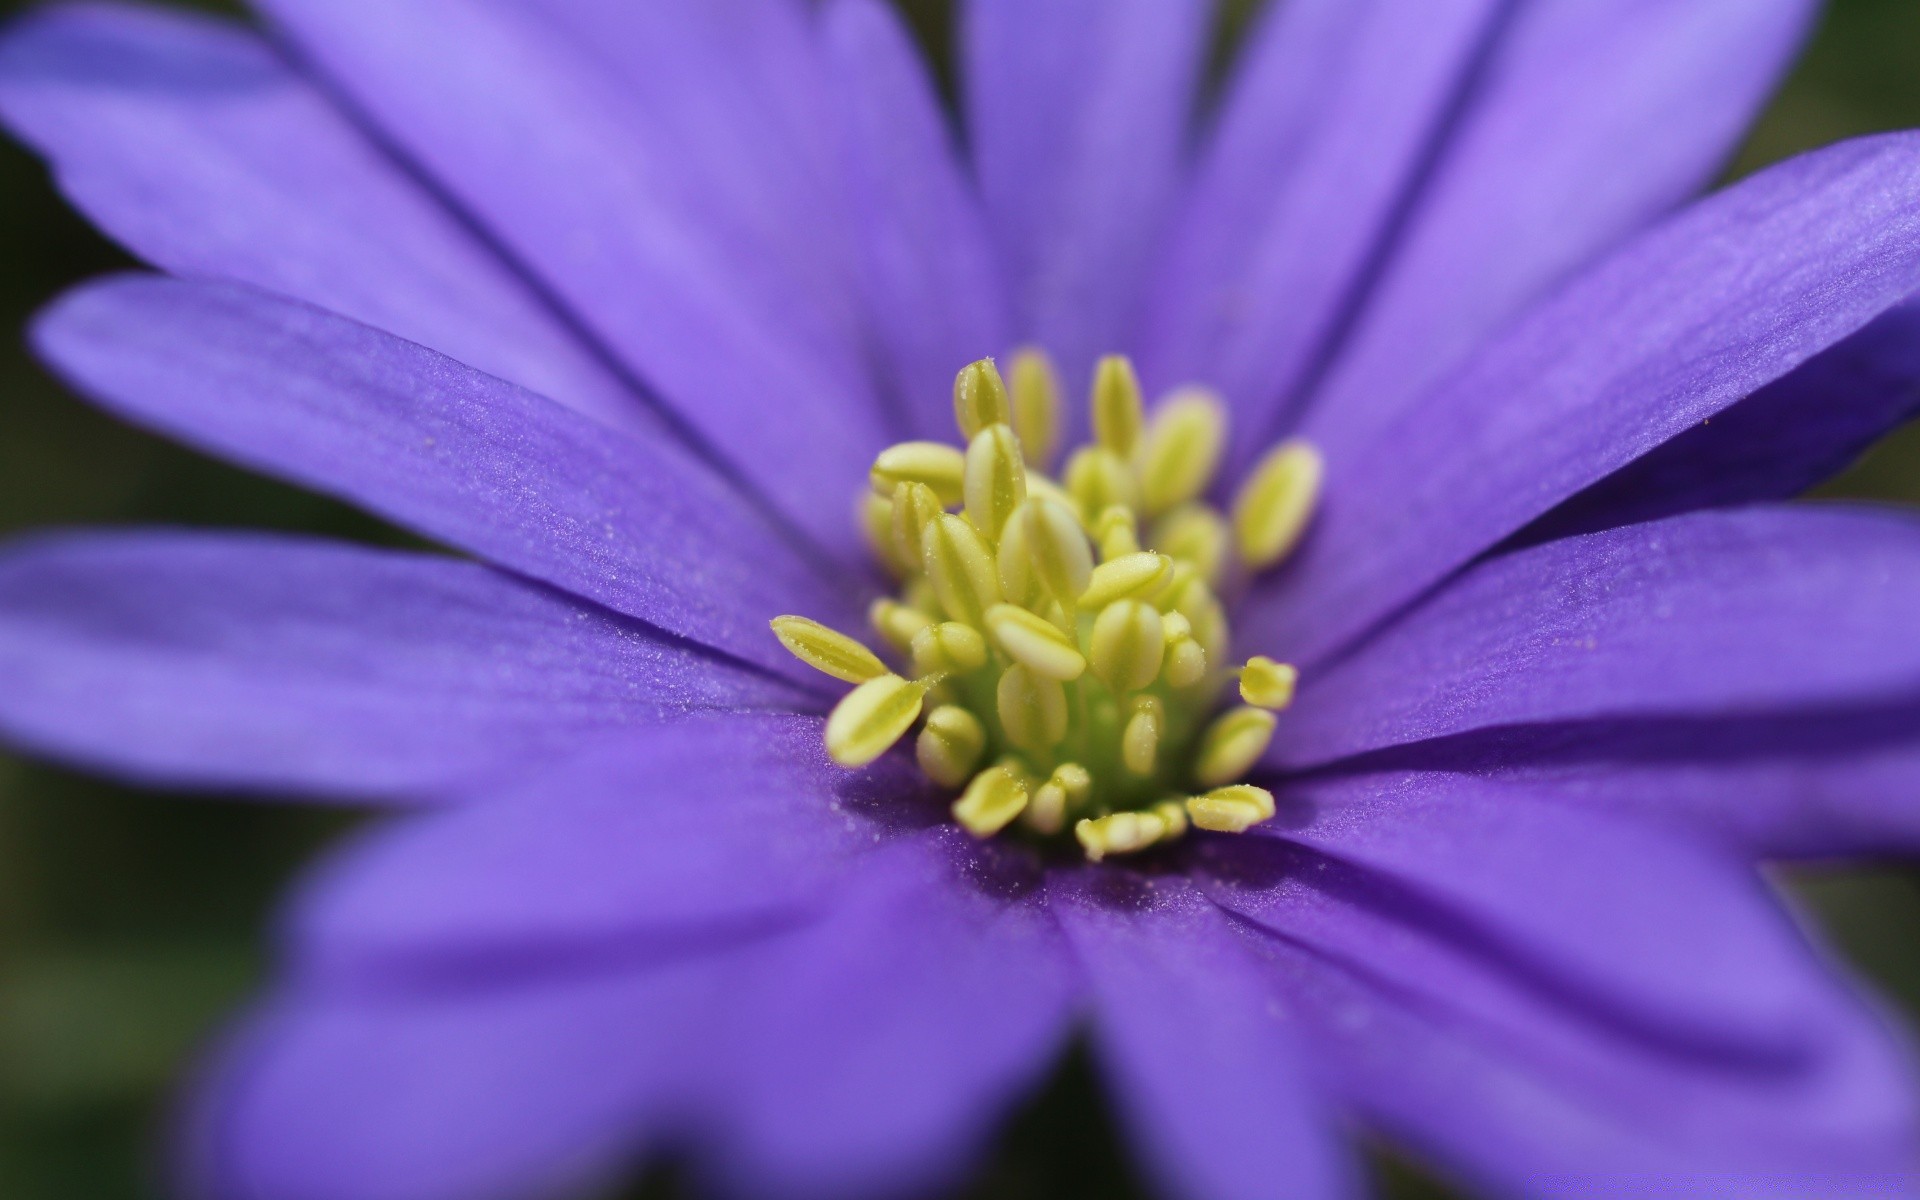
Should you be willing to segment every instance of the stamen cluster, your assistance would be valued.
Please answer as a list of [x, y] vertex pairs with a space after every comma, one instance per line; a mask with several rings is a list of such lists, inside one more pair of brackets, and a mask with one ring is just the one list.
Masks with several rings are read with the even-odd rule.
[[[1240, 780], [1263, 753], [1297, 680], [1294, 668], [1260, 656], [1228, 669], [1230, 636], [1219, 592], [1228, 580], [1278, 564], [1304, 532], [1319, 490], [1321, 461], [1310, 445], [1290, 441], [1270, 451], [1237, 494], [1230, 519], [1206, 501], [1228, 434], [1224, 405], [1205, 388], [1176, 389], [1148, 416], [1133, 366], [1124, 356], [1105, 357], [1095, 369], [1091, 398], [1094, 443], [1072, 453], [1058, 481], [1047, 474], [1059, 441], [1059, 388], [1052, 364], [1038, 351], [1022, 351], [1013, 362], [1011, 390], [990, 358], [966, 366], [957, 376], [953, 402], [965, 449], [939, 442], [903, 442], [878, 455], [859, 511], [872, 548], [900, 585], [899, 596], [874, 602], [871, 624], [904, 669], [897, 672], [861, 642], [800, 616], [775, 618], [773, 631], [797, 658], [856, 687], [833, 710], [824, 736], [832, 759], [849, 767], [871, 763], [917, 725], [916, 758], [929, 778], [961, 791], [952, 809], [956, 822], [981, 839], [1015, 826], [1040, 839], [1072, 832], [1089, 859], [1134, 852], [1180, 837], [1190, 827], [1237, 833], [1274, 815], [1273, 796]], [[1242, 704], [1217, 713], [1220, 692], [1237, 675]]]

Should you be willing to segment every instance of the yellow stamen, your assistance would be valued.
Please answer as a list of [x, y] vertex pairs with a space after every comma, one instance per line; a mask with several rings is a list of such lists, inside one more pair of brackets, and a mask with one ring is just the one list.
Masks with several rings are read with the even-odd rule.
[[1142, 696], [1135, 699], [1132, 714], [1122, 734], [1122, 761], [1128, 771], [1137, 776], [1148, 777], [1155, 772], [1165, 708], [1157, 697]]
[[1141, 552], [1138, 530], [1138, 522], [1133, 510], [1115, 504], [1102, 511], [1093, 523], [1093, 534], [1099, 546], [1101, 558], [1105, 561]]
[[1008, 766], [996, 765], [977, 774], [952, 809], [954, 819], [974, 837], [984, 839], [998, 833], [1019, 816], [1027, 806], [1029, 798], [1026, 783]]
[[996, 424], [1008, 424], [1012, 418], [1007, 389], [993, 359], [982, 359], [968, 365], [957, 374], [954, 386], [954, 404], [956, 421], [964, 437], [970, 440], [982, 430]]
[[1079, 595], [1078, 606], [1088, 609], [1102, 608], [1118, 599], [1141, 596], [1161, 585], [1173, 568], [1173, 560], [1164, 555], [1145, 551], [1104, 562], [1092, 570], [1087, 586]]
[[996, 642], [1009, 657], [1040, 675], [1063, 682], [1076, 680], [1086, 669], [1086, 660], [1070, 637], [1050, 622], [1025, 609], [1009, 604], [999, 604], [988, 610], [987, 621]]
[[1234, 524], [1240, 555], [1254, 570], [1272, 566], [1287, 556], [1302, 537], [1316, 504], [1324, 472], [1323, 460], [1313, 446], [1297, 440], [1284, 443], [1263, 458], [1239, 493], [1234, 505]]
[[926, 691], [925, 685], [889, 673], [863, 683], [841, 700], [829, 716], [824, 737], [830, 757], [842, 766], [855, 767], [867, 765], [891, 748], [919, 717]]
[[911, 653], [915, 671], [923, 676], [971, 672], [986, 663], [988, 647], [984, 638], [974, 627], [958, 622], [943, 622], [927, 626], [916, 634], [911, 644]]
[[1011, 404], [1013, 415], [1012, 423], [1020, 438], [1025, 457], [1039, 469], [1048, 469], [1057, 453], [1059, 436], [1060, 388], [1057, 374], [1050, 359], [1041, 350], [1023, 349], [1015, 354], [1012, 366]]
[[782, 645], [803, 662], [828, 675], [846, 682], [859, 684], [889, 673], [886, 665], [863, 644], [826, 626], [803, 617], [789, 615], [775, 618], [770, 624]]
[[1026, 499], [1026, 475], [1017, 439], [1011, 428], [1004, 424], [992, 424], [974, 436], [967, 453], [963, 491], [967, 518], [990, 540], [998, 540], [1004, 523]]
[[1112, 355], [1102, 358], [1096, 365], [1093, 387], [1092, 422], [1096, 439], [1100, 446], [1124, 460], [1132, 455], [1139, 441], [1144, 421], [1144, 406], [1140, 385], [1130, 360], [1123, 356]]
[[1205, 731], [1195, 762], [1195, 779], [1205, 787], [1217, 787], [1241, 778], [1259, 759], [1269, 744], [1277, 720], [1271, 712], [1254, 708], [1235, 708], [1216, 719]]
[[1283, 710], [1291, 704], [1298, 679], [1297, 668], [1263, 656], [1255, 656], [1247, 661], [1241, 672], [1239, 695], [1250, 705], [1269, 710]]
[[1064, 689], [1059, 681], [1039, 674], [1017, 663], [1003, 673], [996, 687], [997, 710], [1000, 723], [1010, 741], [1017, 747], [1036, 753], [1048, 752], [1066, 736], [1068, 719], [1068, 708]]
[[876, 632], [899, 654], [909, 653], [914, 637], [922, 630], [934, 624], [934, 618], [919, 609], [890, 599], [883, 598], [875, 601], [869, 610], [869, 619]]
[[1089, 860], [1098, 863], [1110, 855], [1133, 853], [1150, 847], [1168, 836], [1171, 826], [1165, 815], [1157, 810], [1115, 813], [1098, 819], [1083, 819], [1075, 825], [1075, 834]]
[[1093, 671], [1115, 691], [1122, 694], [1146, 687], [1158, 676], [1165, 655], [1165, 641], [1161, 617], [1157, 610], [1139, 600], [1123, 599], [1109, 604], [1096, 618], [1090, 638], [1089, 658]]
[[1204, 388], [1188, 388], [1175, 393], [1157, 411], [1142, 448], [1141, 491], [1147, 515], [1157, 514], [1198, 496], [1212, 481], [1225, 442], [1227, 427], [1226, 411], [1218, 398]]
[[1103, 447], [1086, 447], [1070, 456], [1064, 478], [1065, 489], [1075, 502], [1084, 518], [1090, 521], [1109, 507], [1136, 507], [1138, 486], [1132, 470], [1121, 456]]
[[1199, 503], [1187, 503], [1171, 509], [1154, 524], [1151, 543], [1162, 552], [1193, 565], [1199, 576], [1211, 584], [1217, 584], [1226, 565], [1230, 534], [1225, 519], [1210, 506]]
[[889, 496], [899, 484], [911, 482], [923, 483], [932, 489], [944, 505], [958, 504], [962, 500], [966, 456], [956, 448], [942, 443], [918, 441], [897, 444], [881, 452], [870, 472], [870, 485], [875, 492]]
[[1195, 827], [1217, 832], [1241, 833], [1251, 826], [1272, 818], [1276, 811], [1274, 798], [1268, 790], [1254, 785], [1238, 784], [1215, 789], [1201, 796], [1189, 798], [1184, 805]]
[[984, 625], [984, 610], [1000, 600], [997, 568], [990, 549], [978, 531], [963, 518], [944, 513], [928, 524], [923, 534], [923, 559], [926, 572], [942, 607], [952, 619], [978, 627]]
[[916, 758], [922, 770], [937, 783], [947, 787], [957, 787], [966, 782], [980, 762], [987, 745], [987, 732], [978, 719], [966, 709], [955, 705], [943, 705], [930, 712], [916, 743]]

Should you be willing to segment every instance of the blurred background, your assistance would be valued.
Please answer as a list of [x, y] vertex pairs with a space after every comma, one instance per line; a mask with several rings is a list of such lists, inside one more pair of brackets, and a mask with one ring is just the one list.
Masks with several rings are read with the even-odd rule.
[[[8, 1200], [133, 1200], [164, 1195], [158, 1167], [169, 1090], [199, 1043], [263, 976], [274, 898], [303, 863], [357, 820], [351, 814], [134, 791], [0, 754], [0, 1196]], [[0, 537], [48, 525], [140, 522], [268, 527], [380, 541], [393, 537], [378, 524], [329, 501], [245, 474], [113, 422], [68, 396], [25, 355], [18, 330], [34, 310], [74, 281], [130, 263], [62, 205], [38, 162], [10, 143], [0, 145]], [[1913, 0], [1834, 0], [1822, 30], [1730, 169], [1730, 178], [1835, 139], [1920, 124], [1920, 5]], [[1075, 1059], [1013, 1124], [968, 1196], [1021, 1198], [1144, 1195], [1120, 1165], [1121, 1154], [1090, 1072]], [[1911, 1024], [1920, 1023], [1920, 872], [1911, 864], [1800, 873], [1788, 881], [1835, 945]], [[1893, 436], [1824, 494], [1920, 504], [1920, 427]], [[935, 54], [944, 54], [949, 13], [943, 0], [899, 0]], [[1394, 1196], [1445, 1194], [1385, 1156], [1378, 1165]], [[636, 1183], [632, 1197], [673, 1196], [680, 1190], [665, 1176]], [[1257, 5], [1234, 2], [1222, 27], [1224, 47]], [[21, 0], [0, 0], [0, 18], [27, 7]], [[236, 12], [236, 5], [204, 0], [197, 7]]]

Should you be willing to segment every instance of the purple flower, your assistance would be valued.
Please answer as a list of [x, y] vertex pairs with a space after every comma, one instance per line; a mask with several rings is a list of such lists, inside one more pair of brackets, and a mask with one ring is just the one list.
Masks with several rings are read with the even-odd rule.
[[[410, 806], [309, 879], [285, 919], [283, 980], [198, 1081], [185, 1130], [190, 1186], [224, 1198], [412, 1200], [550, 1195], [677, 1149], [726, 1191], [848, 1198], [951, 1182], [1073, 1035], [1088, 1034], [1140, 1160], [1175, 1194], [1209, 1200], [1346, 1195], [1358, 1187], [1343, 1128], [1374, 1130], [1467, 1186], [1498, 1194], [1892, 1194], [1913, 1182], [1913, 1082], [1896, 1038], [1808, 941], [1752, 864], [1920, 849], [1920, 524], [1903, 512], [1783, 504], [1911, 413], [1919, 380], [1920, 138], [1866, 138], [1788, 162], [1672, 212], [1710, 178], [1805, 30], [1806, 0], [1288, 0], [1258, 25], [1214, 112], [1195, 103], [1209, 13], [1198, 0], [972, 0], [960, 10], [965, 162], [907, 37], [876, 0], [264, 0], [276, 36], [151, 10], [85, 3], [26, 17], [0, 41], [0, 115], [50, 159], [73, 202], [164, 274], [108, 278], [56, 302], [33, 337], [65, 379], [129, 421], [348, 500], [469, 557], [401, 553], [280, 536], [173, 531], [37, 537], [0, 558], [0, 726], [18, 746], [147, 783]], [[1325, 463], [1319, 513], [1277, 573], [1221, 576], [1238, 648], [1299, 666], [1299, 689], [1239, 800], [1271, 804], [1243, 836], [1185, 829], [1181, 796], [1095, 866], [1036, 817], [1043, 780], [1010, 766], [988, 838], [902, 751], [852, 771], [822, 754], [823, 718], [841, 696], [767, 631], [783, 613], [859, 630], [878, 591], [849, 503], [889, 442], [950, 437], [954, 370], [1025, 344], [1046, 350], [1075, 395], [1104, 353], [1130, 354], [1148, 396], [1197, 382], [1225, 399], [1224, 477], [1238, 485], [1288, 435]], [[959, 686], [969, 649], [907, 642], [930, 696], [961, 712], [920, 758], [951, 778], [1025, 727]], [[1105, 650], [1058, 605], [1067, 651], [1116, 679], [1136, 647], [1206, 640], [1198, 617], [1145, 591]], [[1148, 780], [1206, 761], [1175, 687], [1151, 727]], [[1088, 471], [1067, 498], [1102, 542], [1169, 538], [1089, 500], [1134, 478]], [[1096, 436], [1130, 472], [1136, 396], [1122, 387]], [[1312, 490], [1293, 475], [1252, 522], [1298, 534]], [[1056, 735], [1117, 756], [1123, 734], [1075, 706]], [[1070, 816], [1121, 808], [1110, 763]], [[1038, 667], [1016, 700], [1046, 730], [1053, 694]], [[1284, 703], [1278, 666], [1243, 680], [1249, 700]], [[1044, 657], [1050, 591], [1022, 610]]]

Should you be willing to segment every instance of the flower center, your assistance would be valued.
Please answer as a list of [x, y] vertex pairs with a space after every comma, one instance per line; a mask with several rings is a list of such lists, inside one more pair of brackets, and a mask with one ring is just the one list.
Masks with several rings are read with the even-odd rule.
[[[1274, 815], [1273, 797], [1263, 788], [1238, 782], [1262, 755], [1297, 679], [1293, 668], [1261, 656], [1229, 668], [1230, 632], [1218, 591], [1282, 560], [1299, 540], [1318, 496], [1322, 461], [1310, 445], [1295, 441], [1271, 450], [1237, 494], [1230, 519], [1205, 501], [1228, 433], [1224, 405], [1205, 388], [1182, 388], [1162, 399], [1149, 419], [1132, 364], [1118, 355], [1099, 362], [1091, 390], [1094, 443], [1071, 454], [1058, 481], [1047, 474], [1059, 441], [1059, 387], [1051, 363], [1035, 350], [1015, 357], [1010, 390], [990, 358], [965, 367], [955, 381], [955, 410], [966, 448], [935, 442], [903, 442], [878, 455], [860, 513], [874, 552], [899, 584], [898, 595], [872, 605], [873, 629], [904, 668], [897, 673], [863, 643], [803, 617], [781, 616], [771, 623], [782, 643], [805, 663], [856, 686], [834, 709], [824, 735], [832, 759], [851, 768], [872, 762], [918, 725], [916, 759], [929, 778], [960, 791], [952, 816], [970, 833], [983, 839], [1011, 829], [1042, 840], [1073, 835], [1089, 859], [1144, 850], [1198, 828], [1238, 833]], [[1221, 695], [1236, 677], [1241, 704], [1220, 711]]]

